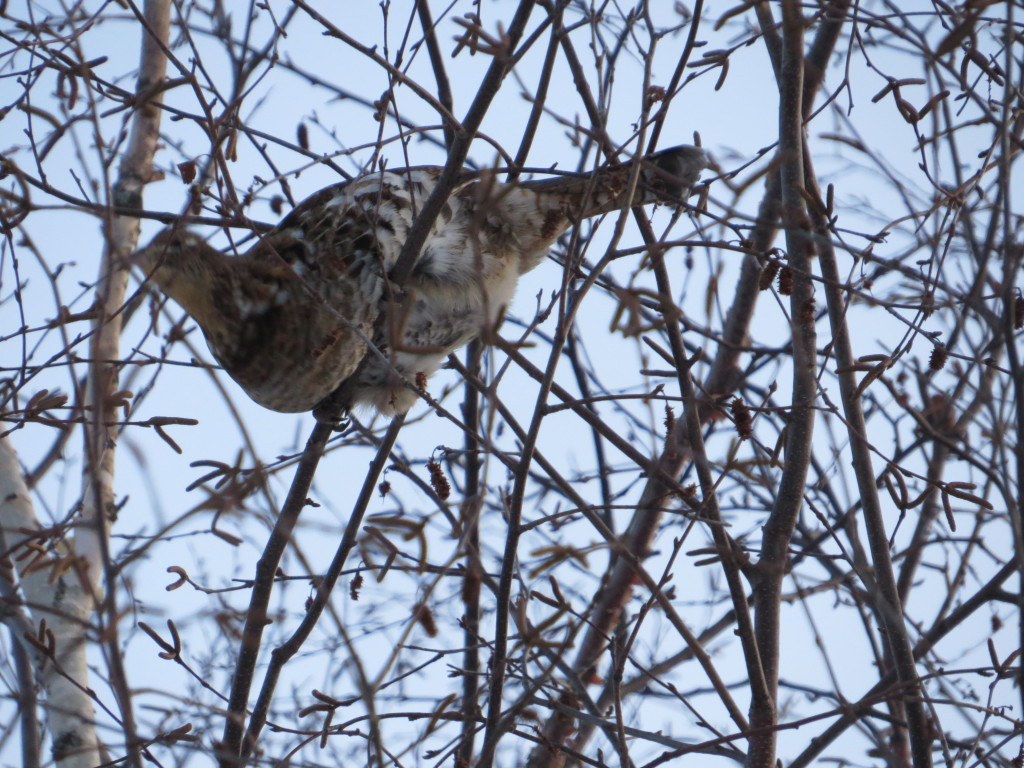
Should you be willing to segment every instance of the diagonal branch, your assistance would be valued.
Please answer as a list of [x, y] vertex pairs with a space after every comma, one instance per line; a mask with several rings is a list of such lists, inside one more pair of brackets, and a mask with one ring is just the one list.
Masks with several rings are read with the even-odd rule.
[[[225, 725], [220, 747], [220, 762], [222, 766], [233, 766], [241, 764], [240, 757], [243, 753], [242, 739], [244, 734], [248, 700], [261, 644], [263, 631], [268, 623], [268, 607], [279, 564], [289, 543], [300, 513], [307, 503], [307, 495], [332, 429], [329, 425], [317, 423], [310, 434], [285, 501], [270, 537], [258, 562], [232, 682]], [[247, 745], [245, 751], [251, 750], [251, 745]]]
[[[862, 507], [872, 559], [872, 570], [878, 593], [875, 601], [877, 613], [888, 643], [902, 693], [900, 697], [905, 708], [914, 768], [930, 768], [932, 732], [923, 700], [921, 683], [917, 674], [913, 649], [903, 611], [893, 567], [875, 473], [873, 468], [866, 421], [856, 378], [853, 349], [846, 313], [846, 305], [836, 257], [829, 231], [830, 223], [823, 207], [811, 206], [810, 214], [817, 239], [826, 296], [844, 415], [846, 421], [853, 466]], [[804, 158], [805, 187], [817, 200], [823, 200], [809, 156]]]

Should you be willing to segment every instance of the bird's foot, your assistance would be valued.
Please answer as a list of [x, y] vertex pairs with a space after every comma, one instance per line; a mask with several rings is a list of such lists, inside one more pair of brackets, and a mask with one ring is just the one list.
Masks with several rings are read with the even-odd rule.
[[345, 432], [351, 425], [351, 413], [353, 402], [353, 397], [351, 391], [352, 384], [350, 380], [345, 380], [337, 388], [315, 405], [312, 411], [315, 419], [320, 423], [331, 427], [334, 432]]
[[334, 431], [339, 433], [344, 432], [351, 426], [351, 421], [350, 414], [347, 408], [340, 406], [333, 402], [333, 398], [329, 396], [316, 405], [312, 412], [315, 419], [320, 423], [329, 426]]

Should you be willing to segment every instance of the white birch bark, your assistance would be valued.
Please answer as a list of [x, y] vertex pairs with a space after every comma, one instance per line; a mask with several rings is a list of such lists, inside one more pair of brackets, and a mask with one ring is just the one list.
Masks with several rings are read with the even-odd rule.
[[[106, 225], [106, 248], [101, 263], [96, 297], [97, 317], [91, 344], [87, 396], [90, 419], [85, 428], [85, 454], [81, 517], [73, 538], [63, 539], [64, 531], [44, 531], [37, 517], [14, 449], [8, 437], [0, 438], [0, 549], [15, 567], [0, 568], [0, 595], [5, 606], [0, 617], [34, 660], [37, 682], [46, 694], [43, 705], [52, 742], [53, 758], [61, 768], [92, 768], [110, 760], [97, 735], [94, 696], [89, 683], [87, 652], [90, 643], [116, 642], [116, 626], [105, 627], [106, 617], [118, 617], [115, 593], [104, 602], [110, 554], [107, 538], [115, 509], [114, 489], [118, 382], [122, 309], [129, 276], [123, 258], [137, 247], [140, 226], [136, 217], [111, 214]], [[139, 28], [142, 40], [136, 110], [132, 118], [131, 131], [111, 194], [114, 205], [142, 208], [142, 189], [152, 176], [153, 159], [159, 136], [161, 86], [165, 78], [171, 0], [147, 0]], [[119, 696], [126, 741], [113, 748], [118, 754], [127, 749], [129, 764], [139, 764], [137, 745], [133, 743], [130, 691], [124, 676], [110, 675]]]

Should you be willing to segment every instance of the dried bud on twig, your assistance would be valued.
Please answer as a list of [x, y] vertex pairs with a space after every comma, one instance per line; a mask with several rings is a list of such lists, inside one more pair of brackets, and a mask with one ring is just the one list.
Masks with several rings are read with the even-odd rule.
[[764, 291], [769, 289], [775, 280], [781, 265], [777, 259], [772, 258], [767, 260], [762, 269], [759, 279], [759, 290]]
[[190, 160], [178, 164], [177, 167], [182, 180], [186, 184], [190, 184], [195, 180], [197, 173], [196, 162]]
[[437, 637], [438, 630], [431, 611], [425, 603], [420, 602], [413, 605], [413, 618], [424, 630], [429, 637]]
[[663, 87], [651, 85], [648, 89], [646, 94], [648, 107], [649, 106], [664, 100], [666, 96], [666, 91]]
[[787, 265], [780, 269], [778, 279], [778, 289], [780, 294], [785, 295], [791, 295], [793, 290], [793, 273], [791, 268]]
[[430, 475], [430, 479], [431, 485], [435, 492], [442, 500], [446, 500], [450, 496], [451, 488], [441, 466], [438, 462], [432, 460], [427, 463], [427, 468]]
[[741, 398], [737, 397], [732, 402], [730, 406], [737, 432], [742, 440], [746, 440], [752, 438], [752, 417], [748, 407]]

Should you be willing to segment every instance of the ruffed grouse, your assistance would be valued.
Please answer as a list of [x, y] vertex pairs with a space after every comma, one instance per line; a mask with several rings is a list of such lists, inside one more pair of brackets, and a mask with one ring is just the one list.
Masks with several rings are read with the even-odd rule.
[[[373, 173], [323, 189], [302, 203], [242, 255], [227, 256], [181, 226], [168, 227], [133, 259], [166, 294], [178, 302], [201, 327], [214, 357], [255, 402], [279, 412], [309, 411], [338, 389], [331, 401], [333, 411], [366, 404], [387, 415], [408, 410], [417, 396], [404, 382], [431, 375], [446, 357], [496, 321], [511, 300], [519, 277], [539, 264], [557, 238], [575, 222], [631, 205], [659, 202], [681, 203], [708, 163], [699, 147], [681, 146], [646, 157], [633, 199], [624, 199], [631, 164], [611, 165], [595, 173], [502, 185], [488, 172], [465, 172], [440, 213], [403, 287], [405, 298], [389, 322], [377, 323], [395, 287], [385, 285], [417, 212], [440, 178], [441, 168], [423, 167]], [[368, 350], [366, 340], [371, 338], [382, 354]], [[317, 412], [319, 418], [339, 416]]]

